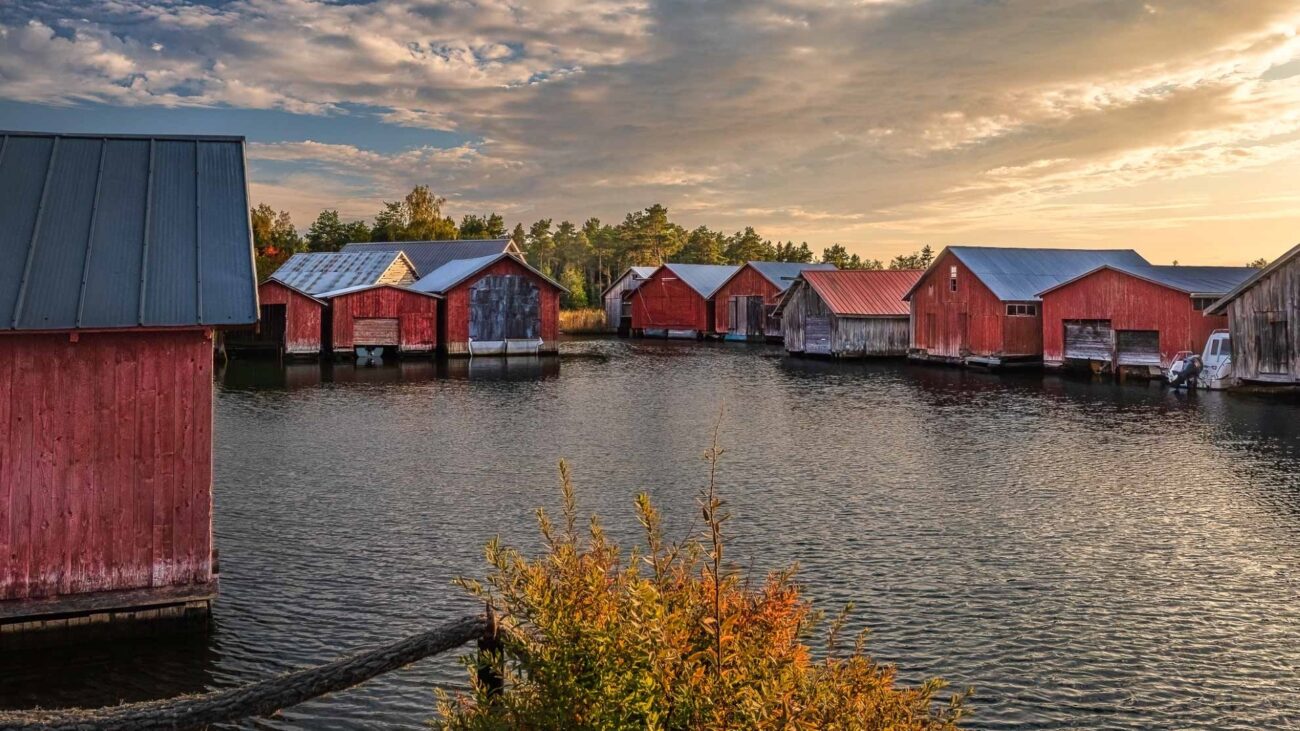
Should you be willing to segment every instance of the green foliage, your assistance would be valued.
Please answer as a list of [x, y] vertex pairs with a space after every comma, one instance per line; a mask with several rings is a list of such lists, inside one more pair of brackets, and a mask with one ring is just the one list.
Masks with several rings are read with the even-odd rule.
[[706, 264], [726, 264], [726, 237], [719, 232], [713, 231], [704, 226], [700, 226], [689, 233], [684, 245], [674, 258], [676, 262], [683, 263]]
[[934, 257], [933, 251], [929, 245], [925, 245], [920, 251], [907, 255], [900, 255], [895, 257], [889, 264], [889, 268], [895, 270], [927, 269], [933, 261]]
[[850, 255], [842, 245], [836, 244], [823, 250], [822, 262], [833, 264], [838, 268], [844, 270], [858, 269], [879, 270], [885, 268], [879, 260], [871, 259], [863, 259], [857, 254]]
[[560, 282], [569, 292], [562, 297], [562, 306], [567, 309], [582, 309], [588, 307], [589, 302], [585, 286], [585, 279], [581, 271], [571, 266], [564, 269]]
[[460, 225], [458, 239], [493, 239], [504, 238], [506, 234], [504, 219], [495, 212], [485, 217], [470, 214], [463, 217]]
[[276, 211], [270, 206], [262, 202], [250, 211], [250, 215], [254, 245], [256, 270], [259, 281], [268, 277], [294, 253], [304, 250], [304, 243], [293, 224], [288, 211]]
[[774, 249], [774, 260], [783, 262], [802, 263], [812, 263], [814, 258], [813, 253], [806, 242], [802, 242], [797, 248], [791, 240], [783, 243], [778, 242]]
[[384, 203], [384, 210], [377, 214], [371, 232], [371, 241], [384, 241], [452, 240], [457, 238], [459, 231], [454, 221], [442, 215], [442, 206], [447, 202], [445, 198], [434, 195], [426, 185], [415, 187], [402, 201]]
[[734, 264], [739, 264], [749, 261], [767, 261], [775, 259], [775, 249], [771, 242], [763, 239], [756, 233], [752, 227], [746, 227], [743, 232], [738, 232], [727, 238], [725, 256], [728, 261]]
[[306, 240], [307, 250], [315, 252], [331, 252], [338, 251], [346, 244], [356, 242], [366, 242], [370, 240], [370, 229], [364, 221], [342, 222], [337, 211], [328, 209], [321, 212], [309, 228]]
[[712, 478], [699, 500], [705, 527], [703, 533], [675, 546], [664, 540], [660, 516], [644, 493], [635, 497], [636, 514], [645, 532], [645, 547], [626, 554], [611, 542], [594, 516], [582, 532], [568, 468], [560, 464], [564, 508], [558, 526], [544, 510], [537, 513], [546, 552], [532, 559], [494, 539], [486, 551], [492, 570], [485, 582], [464, 580], [460, 583], [499, 611], [503, 651], [469, 661], [492, 663], [507, 681], [505, 691], [492, 697], [476, 681], [472, 692], [455, 696], [440, 692], [438, 726], [448, 731], [678, 729], [707, 731], [733, 729], [954, 730], [965, 712], [963, 694], [941, 701], [942, 680], [931, 680], [915, 687], [899, 686], [893, 666], [877, 664], [864, 653], [864, 635], [846, 652], [837, 643], [848, 609], [828, 624], [825, 657], [817, 660], [806, 642], [822, 618], [801, 595], [792, 570], [776, 572], [754, 583], [725, 562], [723, 529], [728, 518], [712, 477], [722, 451], [715, 447], [707, 453]]
[[1269, 262], [1266, 258], [1258, 258], [1247, 263], [1246, 266], [1252, 268], [1261, 269], [1267, 266]]

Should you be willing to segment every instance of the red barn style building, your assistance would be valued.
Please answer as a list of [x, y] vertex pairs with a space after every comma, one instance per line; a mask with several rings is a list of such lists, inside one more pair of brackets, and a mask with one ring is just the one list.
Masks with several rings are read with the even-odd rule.
[[0, 133], [0, 624], [40, 625], [90, 613], [106, 620], [146, 607], [172, 613], [204, 609], [218, 590], [212, 557], [212, 446], [213, 330], [256, 323], [258, 307], [242, 137], [144, 137]]
[[1043, 322], [1043, 363], [1051, 368], [1067, 363], [1098, 363], [1103, 368], [1136, 367], [1157, 368], [1166, 373], [1179, 351], [1201, 352], [1212, 331], [1228, 327], [1226, 315], [1207, 316], [1205, 309], [1258, 271], [1247, 267], [1139, 266], [1105, 264], [1040, 292]]
[[736, 340], [762, 340], [781, 337], [781, 322], [772, 314], [782, 295], [802, 272], [810, 270], [834, 270], [836, 265], [763, 261], [751, 261], [740, 267], [719, 287], [712, 297], [715, 303], [714, 332]]
[[371, 353], [378, 348], [386, 353], [402, 355], [435, 354], [438, 342], [438, 315], [441, 296], [394, 285], [363, 285], [320, 294], [321, 298], [329, 302], [331, 343], [335, 353], [360, 352], [359, 348]]
[[1043, 349], [1042, 321], [1038, 292], [1104, 264], [1147, 266], [1148, 262], [1133, 250], [1091, 250], [1000, 248], [951, 245], [943, 250], [905, 297], [910, 303], [912, 326], [910, 356], [918, 359], [994, 367], [1009, 364], [1035, 364], [1041, 361]]
[[441, 350], [450, 355], [532, 355], [558, 352], [560, 296], [566, 289], [513, 254], [501, 253], [480, 258], [450, 261], [414, 283], [412, 289], [444, 296], [438, 328]]
[[225, 333], [225, 347], [233, 351], [273, 351], [285, 356], [303, 356], [316, 357], [321, 353], [323, 345], [323, 326], [327, 311], [327, 302], [275, 279], [269, 279], [258, 286], [260, 317], [257, 327]]
[[369, 242], [347, 243], [340, 251], [344, 253], [403, 253], [415, 268], [417, 278], [425, 276], [453, 261], [487, 257], [505, 253], [523, 258], [524, 254], [509, 237], [496, 239], [475, 239]]
[[715, 305], [714, 294], [723, 283], [738, 271], [739, 267], [730, 265], [670, 264], [663, 264], [633, 292], [627, 296], [632, 306], [632, 326], [634, 334], [679, 335], [694, 337], [702, 337], [715, 332]]

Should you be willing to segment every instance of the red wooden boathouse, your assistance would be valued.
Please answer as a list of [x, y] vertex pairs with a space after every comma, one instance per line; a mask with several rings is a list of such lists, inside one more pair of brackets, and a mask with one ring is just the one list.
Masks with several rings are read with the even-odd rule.
[[319, 356], [324, 342], [322, 336], [327, 304], [322, 300], [276, 279], [268, 279], [259, 285], [260, 319], [257, 327], [229, 332], [225, 337], [226, 347], [231, 350], [251, 350], [274, 351], [287, 356]]
[[810, 270], [836, 270], [835, 264], [821, 264], [762, 261], [751, 261], [739, 267], [718, 289], [712, 297], [715, 303], [714, 332], [737, 340], [762, 340], [781, 337], [781, 322], [772, 315], [781, 297], [802, 272]]
[[1002, 248], [966, 246], [946, 247], [905, 296], [910, 303], [912, 322], [910, 356], [918, 359], [988, 366], [1041, 362], [1043, 347], [1039, 292], [1106, 263], [1144, 267], [1149, 263], [1133, 250], [1093, 250]]
[[443, 296], [439, 321], [440, 349], [450, 355], [515, 355], [557, 353], [558, 348], [560, 296], [566, 289], [513, 254], [502, 253], [478, 258], [449, 261], [412, 285], [411, 289]]
[[0, 624], [92, 613], [105, 617], [143, 607], [202, 608], [217, 592], [212, 556], [212, 330], [255, 323], [258, 312], [242, 138], [98, 136], [0, 132]]
[[634, 291], [627, 296], [632, 307], [632, 327], [635, 335], [657, 334], [702, 337], [715, 332], [715, 305], [714, 294], [725, 281], [738, 271], [739, 267], [729, 265], [678, 264], [670, 263], [661, 266]]
[[357, 348], [378, 348], [404, 355], [436, 353], [437, 343], [439, 304], [441, 296], [394, 285], [363, 285], [320, 294], [321, 298], [329, 302], [331, 343], [335, 353], [351, 352]]
[[1204, 310], [1258, 271], [1248, 267], [1138, 266], [1106, 264], [1040, 292], [1042, 304], [1044, 365], [1054, 367], [1069, 362], [1099, 364], [1101, 368], [1138, 367], [1167, 369], [1180, 351], [1201, 352], [1212, 331], [1228, 327], [1226, 315], [1208, 316]]

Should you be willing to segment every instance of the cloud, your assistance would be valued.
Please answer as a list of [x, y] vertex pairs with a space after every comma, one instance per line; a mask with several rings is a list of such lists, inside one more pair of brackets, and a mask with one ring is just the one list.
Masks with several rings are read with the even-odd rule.
[[[337, 118], [342, 126], [360, 114], [394, 127], [454, 131], [467, 143], [384, 152], [292, 139], [249, 149], [263, 176], [276, 164], [305, 174], [294, 183], [322, 185], [367, 205], [423, 181], [451, 197], [452, 207], [560, 217], [615, 216], [654, 201], [665, 202], [690, 224], [753, 225], [773, 237], [845, 242], [875, 256], [967, 234], [1060, 240], [1082, 235], [1069, 227], [1094, 222], [1109, 232], [1167, 214], [1175, 225], [1202, 215], [1232, 216], [1232, 210], [1208, 211], [1225, 196], [1204, 195], [1207, 180], [1250, 190], [1267, 168], [1300, 156], [1300, 12], [1292, 0], [1133, 2], [1125, 0], [1006, 0], [996, 3], [954, 3], [941, 0], [593, 0], [481, 0], [390, 0], [354, 5], [298, 0], [240, 0], [216, 5], [180, 1], [110, 0], [86, 4], [46, 0], [0, 9], [0, 97], [38, 103], [263, 108]], [[1186, 192], [1191, 210], [1139, 205], [1117, 199], [1133, 189], [1158, 198]], [[1233, 192], [1243, 221], [1266, 216], [1269, 208], [1247, 205]], [[268, 179], [264, 190], [292, 195]]]

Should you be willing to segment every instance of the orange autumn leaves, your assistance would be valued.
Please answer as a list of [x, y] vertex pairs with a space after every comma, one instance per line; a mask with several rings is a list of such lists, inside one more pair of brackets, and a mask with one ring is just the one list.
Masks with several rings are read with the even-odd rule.
[[645, 530], [646, 546], [626, 554], [609, 540], [595, 517], [580, 531], [569, 468], [560, 463], [564, 504], [560, 526], [539, 509], [538, 518], [546, 552], [533, 559], [494, 540], [486, 551], [492, 570], [485, 581], [462, 580], [461, 584], [499, 611], [504, 651], [494, 661], [506, 679], [506, 692], [489, 700], [483, 687], [457, 696], [441, 693], [438, 724], [449, 731], [501, 729], [894, 729], [954, 730], [964, 714], [963, 695], [940, 701], [941, 681], [931, 680], [917, 687], [898, 686], [892, 666], [875, 664], [864, 652], [861, 636], [846, 653], [836, 643], [844, 614], [830, 623], [826, 656], [816, 660], [806, 642], [821, 618], [795, 585], [792, 571], [775, 572], [756, 585], [723, 562], [722, 526], [727, 517], [712, 485], [700, 499], [706, 530], [702, 537], [671, 545], [664, 542], [658, 513], [644, 494], [636, 496], [636, 513]]

